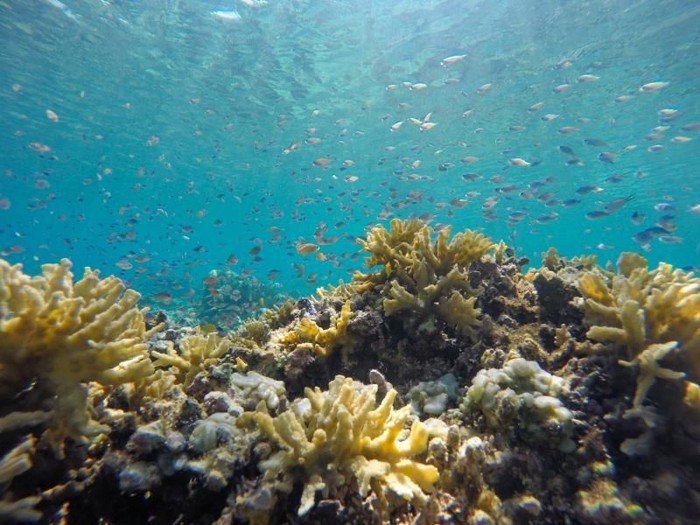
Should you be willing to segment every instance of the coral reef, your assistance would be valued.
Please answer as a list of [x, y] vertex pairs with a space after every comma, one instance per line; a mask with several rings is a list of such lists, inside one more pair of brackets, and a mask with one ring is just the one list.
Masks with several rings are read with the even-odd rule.
[[[136, 305], [137, 295], [112, 277], [101, 279], [88, 268], [82, 281], [73, 283], [69, 262], [47, 266], [35, 278], [4, 262], [0, 262], [0, 399], [0, 521], [220, 524], [407, 523], [518, 524], [577, 523], [693, 523], [700, 510], [700, 383], [698, 357], [700, 282], [693, 275], [663, 264], [652, 270], [640, 255], [622, 254], [616, 269], [599, 267], [591, 257], [564, 259], [550, 249], [542, 267], [522, 272], [527, 259], [518, 259], [510, 248], [474, 232], [435, 231], [415, 218], [373, 228], [360, 243], [368, 257], [369, 273], [356, 273], [352, 280], [261, 312], [224, 334], [209, 327], [189, 328], [160, 313], [158, 327]], [[225, 282], [209, 280], [214, 289]]]
[[261, 281], [253, 276], [244, 273], [240, 274], [228, 269], [211, 270], [204, 280], [197, 315], [200, 323], [210, 323], [228, 330], [236, 329], [244, 322], [261, 314], [263, 308], [270, 308], [285, 301], [288, 297], [279, 283]]

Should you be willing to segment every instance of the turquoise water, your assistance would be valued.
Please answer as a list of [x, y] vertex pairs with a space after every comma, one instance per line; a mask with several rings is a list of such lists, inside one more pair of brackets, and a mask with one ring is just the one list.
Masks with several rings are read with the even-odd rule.
[[0, 0], [0, 249], [4, 257], [34, 273], [41, 264], [69, 256], [78, 268], [88, 266], [118, 275], [147, 295], [165, 291], [181, 302], [199, 292], [207, 272], [226, 269], [282, 284], [291, 293], [305, 293], [346, 278], [363, 263], [355, 239], [376, 223], [416, 215], [439, 225], [476, 229], [508, 243], [538, 264], [547, 247], [556, 246], [562, 256], [597, 253], [600, 261], [615, 260], [620, 251], [640, 251], [654, 263], [664, 260], [680, 267], [700, 265], [700, 156], [700, 4], [694, 1], [330, 1], [190, 1]]

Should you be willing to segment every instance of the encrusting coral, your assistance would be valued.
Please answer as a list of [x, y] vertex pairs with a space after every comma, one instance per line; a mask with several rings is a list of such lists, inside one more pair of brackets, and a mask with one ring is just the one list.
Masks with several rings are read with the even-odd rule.
[[[341, 494], [344, 487], [354, 486], [363, 499], [371, 492], [385, 504], [390, 496], [420, 504], [438, 479], [438, 470], [433, 466], [422, 463], [416, 458], [427, 449], [429, 434], [427, 426], [415, 419], [407, 435], [403, 431], [410, 414], [409, 406], [394, 411], [393, 404], [398, 392], [392, 389], [384, 397], [380, 404], [376, 407], [377, 386], [358, 383], [349, 378], [338, 376], [330, 383], [327, 391], [307, 388], [304, 399], [295, 403], [290, 409], [274, 418], [268, 414], [264, 406], [239, 418], [238, 425], [244, 425], [250, 421], [254, 421], [263, 434], [282, 448], [259, 463], [265, 478], [277, 490], [290, 492], [296, 480], [304, 485], [298, 512], [300, 516], [308, 512], [314, 504], [316, 493], [321, 492], [325, 496]], [[295, 472], [302, 474], [295, 480]]]
[[135, 306], [140, 296], [137, 292], [127, 289], [120, 280], [112, 276], [100, 280], [98, 273], [86, 267], [83, 278], [74, 283], [70, 260], [64, 259], [59, 264], [43, 264], [41, 275], [33, 277], [23, 273], [21, 265], [12, 265], [0, 259], [0, 375], [2, 379], [0, 398], [8, 400], [20, 395], [36, 379], [34, 388], [44, 392], [41, 408], [50, 411], [50, 418], [42, 439], [61, 457], [66, 437], [82, 443], [88, 435], [107, 430], [90, 418], [87, 399], [87, 383], [93, 381], [106, 386], [114, 386], [135, 381], [151, 375], [154, 369], [147, 352], [146, 339], [161, 327], [146, 330], [143, 311]]

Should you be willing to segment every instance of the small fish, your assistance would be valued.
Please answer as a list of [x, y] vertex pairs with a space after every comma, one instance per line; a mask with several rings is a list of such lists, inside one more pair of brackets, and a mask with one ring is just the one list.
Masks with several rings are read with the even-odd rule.
[[692, 138], [690, 137], [678, 135], [671, 138], [671, 142], [673, 143], [680, 144], [686, 143], [692, 141]]
[[297, 252], [301, 255], [307, 255], [315, 253], [319, 250], [319, 246], [312, 243], [308, 243], [298, 242], [295, 247]]
[[460, 55], [453, 55], [443, 58], [440, 63], [441, 66], [446, 67], [453, 64], [460, 62], [465, 59], [467, 55], [466, 54], [462, 54]]
[[584, 195], [590, 193], [599, 193], [605, 190], [602, 188], [595, 186], [587, 185], [579, 187], [576, 191], [577, 194]]
[[313, 161], [314, 166], [324, 167], [328, 166], [332, 161], [330, 158], [326, 157], [319, 157]]
[[567, 207], [571, 207], [581, 203], [581, 200], [573, 198], [572, 198], [562, 201], [562, 206]]
[[548, 113], [541, 117], [541, 120], [545, 122], [549, 122], [559, 117], [559, 115], [558, 114], [554, 114]]
[[572, 86], [569, 84], [561, 84], [557, 86], [556, 86], [551, 90], [556, 93], [560, 93], [569, 89]]
[[483, 94], [492, 89], [493, 85], [492, 83], [486, 83], [479, 87], [476, 91], [477, 94]]
[[572, 126], [566, 126], [559, 128], [558, 132], [561, 134], [569, 134], [574, 133], [579, 130], [578, 129]]
[[542, 215], [533, 220], [532, 222], [538, 224], [547, 224], [552, 222], [556, 220], [559, 216], [560, 215], [556, 212], [550, 212], [552, 213]]
[[655, 81], [642, 85], [639, 89], [640, 92], [655, 92], [664, 89], [670, 85], [670, 82], [660, 81]]
[[538, 102], [534, 104], [528, 109], [528, 111], [533, 112], [535, 112], [541, 109], [544, 105], [544, 103], [542, 102]]
[[618, 103], [623, 103], [628, 102], [634, 98], [633, 96], [629, 95], [623, 95], [615, 98], [614, 101]]
[[660, 202], [662, 203], [658, 203], [653, 206], [654, 210], [658, 212], [674, 212], [676, 207], [669, 203], [665, 202]]
[[687, 132], [700, 131], [700, 122], [694, 122], [692, 123], [686, 124], [681, 127], [681, 131]]
[[696, 204], [696, 205], [690, 207], [688, 211], [691, 213], [695, 214], [700, 215], [700, 204]]
[[634, 241], [640, 244], [644, 244], [649, 242], [655, 237], [651, 233], [646, 230], [644, 230], [633, 235], [632, 238]]
[[612, 213], [623, 207], [625, 204], [634, 199], [634, 195], [629, 195], [629, 196], [616, 199], [607, 203], [604, 208], [608, 214]]
[[511, 158], [513, 159], [509, 159], [509, 163], [514, 166], [521, 167], [527, 167], [531, 165], [531, 163], [521, 158]]
[[602, 162], [610, 164], [614, 164], [614, 163], [618, 156], [619, 155], [613, 152], [603, 152], [598, 155], [598, 159]]
[[677, 109], [671, 108], [666, 108], [658, 111], [658, 114], [662, 122], [670, 122], [682, 116], [682, 112]]
[[163, 291], [155, 294], [151, 297], [153, 301], [167, 305], [171, 304], [173, 300], [172, 296], [168, 291]]
[[609, 215], [609, 213], [605, 211], [601, 210], [592, 210], [594, 211], [587, 212], [585, 215], [586, 218], [592, 220], [600, 219]]
[[586, 83], [598, 81], [600, 77], [590, 74], [582, 74], [584, 75], [580, 75], [577, 79], [577, 82], [582, 83]]
[[607, 147], [608, 143], [603, 140], [595, 138], [585, 138], [583, 142], [588, 145], [590, 146], [599, 147]]
[[46, 109], [46, 114], [47, 118], [53, 122], [59, 122], [59, 117], [57, 113], [50, 109]]
[[673, 235], [661, 235], [656, 238], [662, 243], [672, 245], [676, 244], [680, 244], [682, 243], [684, 239], [682, 237]]
[[405, 121], [403, 120], [402, 120], [393, 124], [390, 129], [391, 129], [392, 132], [395, 132], [399, 130], [403, 125]]
[[640, 225], [646, 218], [645, 214], [644, 214], [640, 212], [636, 211], [632, 214], [631, 219], [631, 221], [636, 225]]
[[420, 126], [420, 131], [423, 132], [428, 131], [434, 128], [437, 124], [438, 123], [432, 122], [423, 122]]
[[565, 145], [560, 145], [558, 148], [561, 152], [567, 155], [571, 155], [571, 156], [575, 155], [575, 154], [574, 150], [570, 147]]

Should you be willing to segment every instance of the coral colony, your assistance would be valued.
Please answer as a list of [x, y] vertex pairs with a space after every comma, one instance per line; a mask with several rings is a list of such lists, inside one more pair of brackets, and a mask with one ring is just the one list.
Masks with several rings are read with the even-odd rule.
[[371, 230], [359, 243], [367, 255], [367, 273], [356, 273], [350, 282], [318, 290], [316, 296], [283, 302], [227, 332], [178, 326], [161, 311], [157, 316], [137, 307], [139, 294], [89, 269], [75, 282], [69, 260], [46, 266], [34, 277], [0, 259], [0, 521], [19, 523], [71, 521], [117, 523], [418, 523], [513, 524], [536, 523], [677, 523], [693, 521], [700, 510], [700, 446], [700, 278], [665, 264], [651, 270], [639, 254], [622, 253], [615, 268], [597, 266], [593, 257], [565, 260], [550, 249], [541, 268], [523, 270], [529, 261], [517, 258], [511, 249], [476, 232], [434, 231], [420, 220], [397, 220]]

